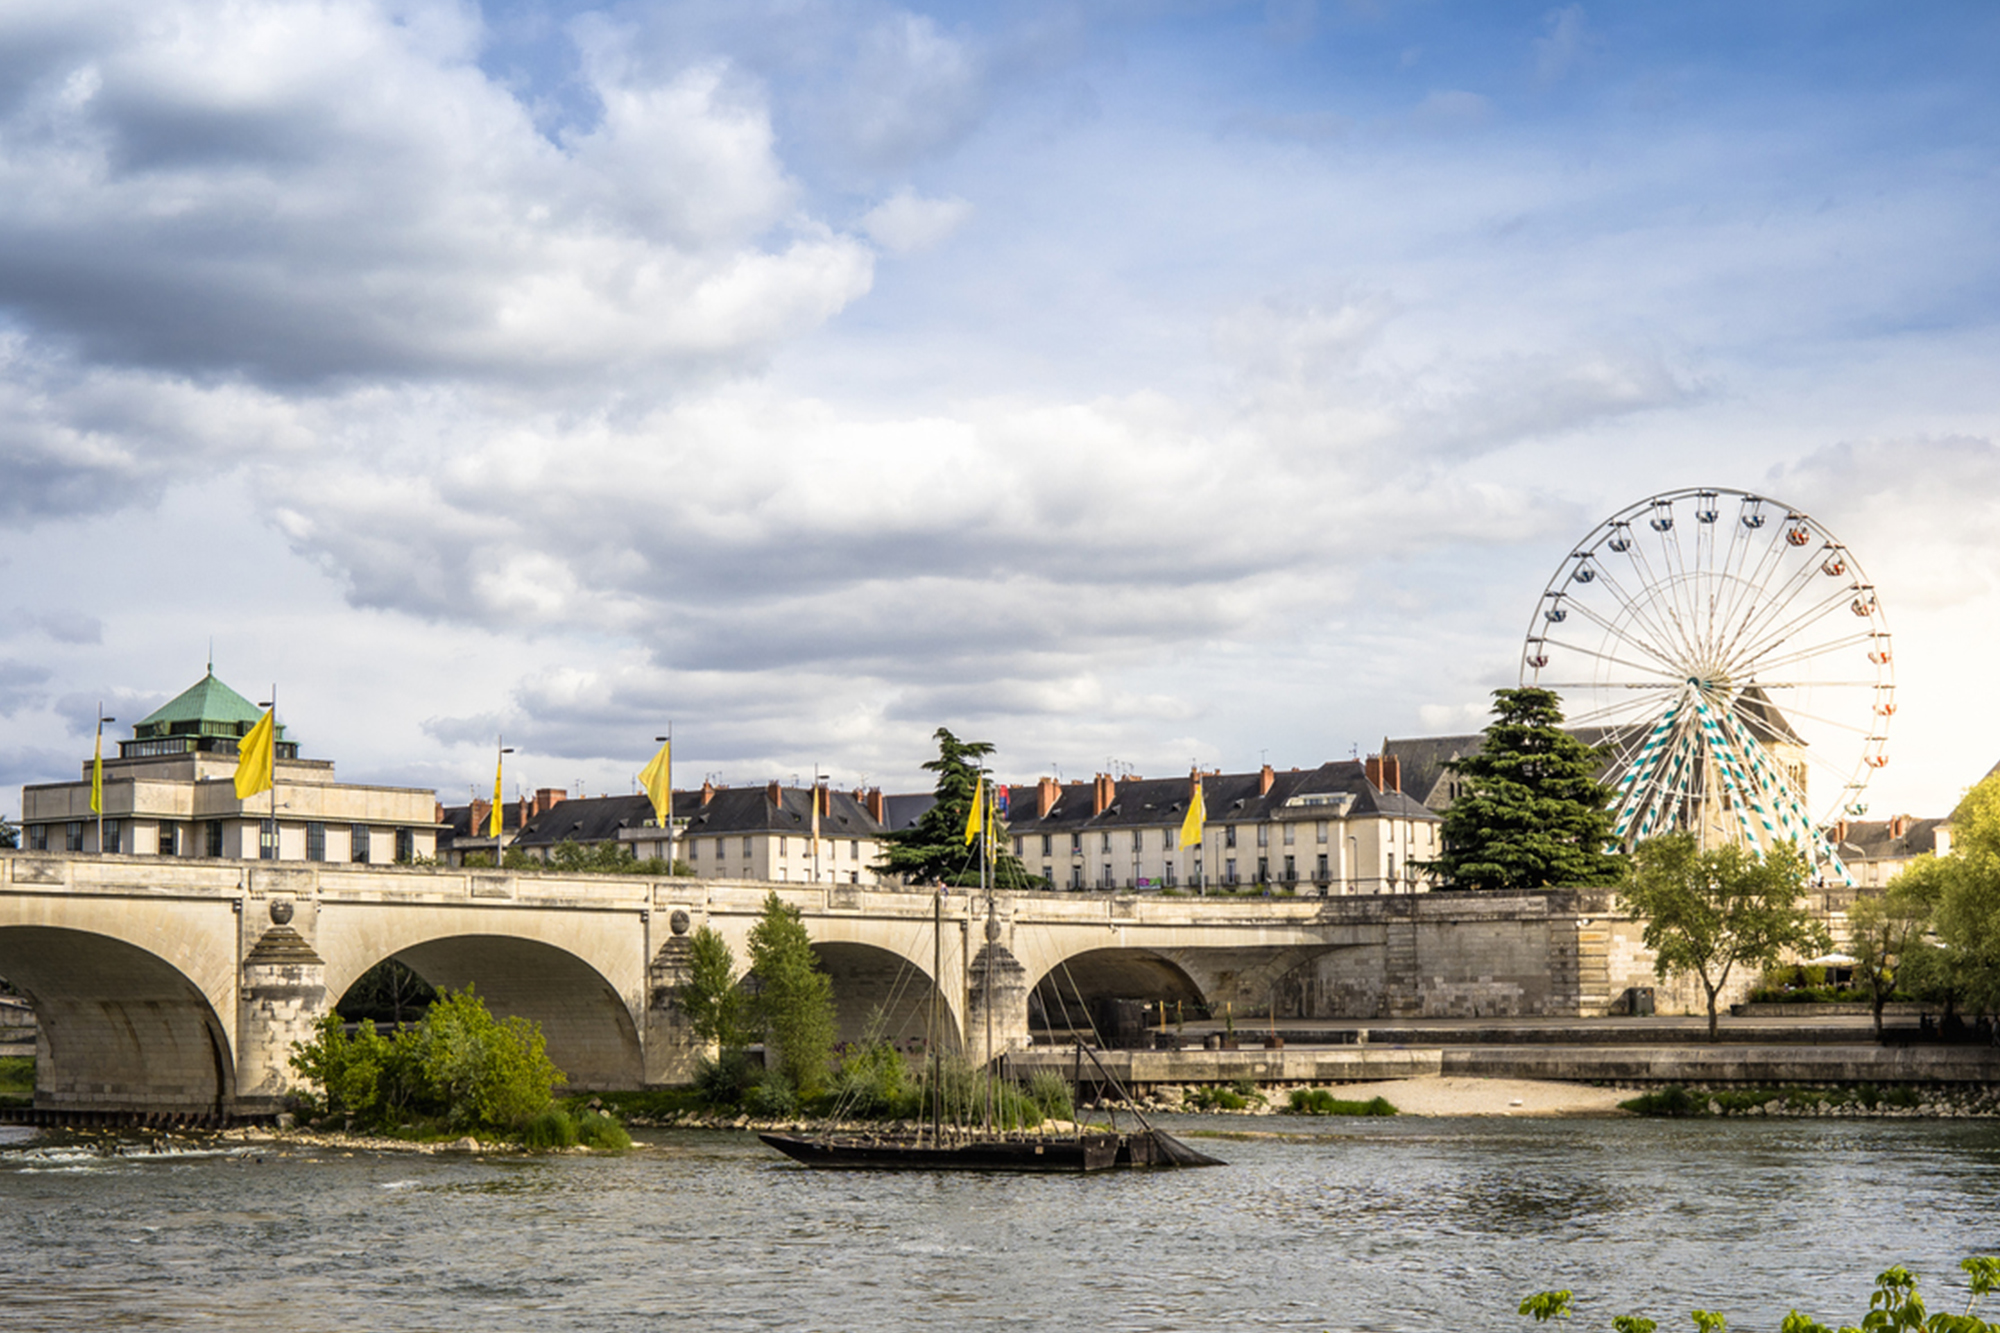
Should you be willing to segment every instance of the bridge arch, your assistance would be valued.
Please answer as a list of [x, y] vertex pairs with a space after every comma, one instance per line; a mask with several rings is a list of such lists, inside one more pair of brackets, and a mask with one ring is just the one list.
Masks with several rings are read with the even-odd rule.
[[1192, 1016], [1209, 1002], [1202, 987], [1178, 961], [1162, 952], [1142, 947], [1099, 947], [1058, 959], [1044, 970], [1033, 989], [1029, 1007], [1029, 1027], [1047, 1030], [1087, 1030], [1098, 1016], [1096, 1005], [1107, 1000], [1137, 1000], [1148, 1004], [1180, 1002]]
[[910, 1051], [912, 1039], [921, 1039], [927, 1031], [927, 1009], [934, 994], [938, 1000], [943, 1050], [954, 1051], [961, 1047], [959, 1009], [948, 994], [939, 994], [930, 973], [897, 950], [854, 941], [828, 940], [814, 942], [813, 949], [831, 979], [836, 1011], [836, 1037], [840, 1042], [859, 1042], [876, 1036]]
[[[391, 915], [387, 930], [378, 914], [367, 933], [343, 930], [337, 913], [322, 913], [318, 946], [325, 957], [328, 1006], [336, 1005], [373, 966], [393, 957], [439, 990], [472, 987], [495, 1017], [523, 1016], [540, 1025], [549, 1058], [567, 1075], [566, 1089], [577, 1091], [642, 1087], [646, 1076], [636, 1014], [641, 953], [634, 938], [619, 939], [615, 946], [594, 948], [590, 932], [547, 931], [547, 939], [532, 920], [456, 920], [456, 914], [415, 911]], [[499, 934], [494, 925], [518, 924], [518, 929]]]
[[0, 974], [28, 997], [37, 1018], [36, 1102], [41, 1106], [79, 1109], [108, 1108], [179, 1114], [224, 1114], [235, 1097], [235, 1061], [232, 1047], [233, 989], [221, 996], [209, 992], [189, 974], [200, 959], [172, 958], [172, 941], [163, 952], [100, 932], [50, 925], [0, 925]]

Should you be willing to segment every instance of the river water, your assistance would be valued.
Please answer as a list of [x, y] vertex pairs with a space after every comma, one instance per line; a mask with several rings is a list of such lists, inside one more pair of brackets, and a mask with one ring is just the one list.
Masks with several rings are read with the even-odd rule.
[[1196, 1139], [1231, 1163], [1224, 1169], [1075, 1178], [821, 1174], [785, 1163], [746, 1134], [642, 1132], [640, 1149], [622, 1157], [490, 1158], [232, 1147], [126, 1138], [115, 1156], [107, 1138], [0, 1130], [0, 1325], [8, 1329], [649, 1329], [1528, 1330], [1514, 1308], [1529, 1291], [1568, 1286], [1580, 1293], [1575, 1329], [1608, 1329], [1611, 1315], [1636, 1310], [1683, 1329], [1689, 1308], [1724, 1310], [1733, 1329], [1773, 1329], [1794, 1304], [1830, 1324], [1859, 1321], [1873, 1274], [1895, 1261], [1918, 1269], [1937, 1309], [1963, 1255], [2000, 1250], [2000, 1121], [1309, 1120], [1168, 1119], [1181, 1132], [1243, 1127], [1255, 1136]]

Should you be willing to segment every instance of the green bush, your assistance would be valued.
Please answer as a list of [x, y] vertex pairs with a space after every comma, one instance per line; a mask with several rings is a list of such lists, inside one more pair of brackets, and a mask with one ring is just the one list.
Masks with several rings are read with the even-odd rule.
[[1380, 1095], [1366, 1101], [1338, 1099], [1326, 1089], [1294, 1089], [1289, 1096], [1289, 1109], [1293, 1114], [1347, 1116], [1388, 1116], [1398, 1114], [1398, 1109]]
[[1706, 1114], [1706, 1098], [1699, 1098], [1680, 1085], [1671, 1085], [1619, 1103], [1622, 1108], [1640, 1115], [1671, 1117], [1679, 1117]]
[[1026, 1087], [1026, 1095], [1046, 1119], [1075, 1120], [1074, 1092], [1071, 1083], [1053, 1070], [1042, 1069], [1035, 1072]]
[[24, 1103], [32, 1101], [35, 1084], [35, 1059], [31, 1056], [0, 1057], [0, 1103]]
[[373, 1023], [363, 1022], [350, 1037], [336, 1013], [321, 1019], [310, 1042], [295, 1043], [290, 1062], [309, 1089], [303, 1100], [309, 1112], [348, 1117], [359, 1128], [396, 1131], [408, 1122], [442, 1134], [487, 1131], [516, 1134], [552, 1106], [552, 1089], [567, 1079], [548, 1059], [539, 1026], [518, 1016], [496, 1021], [470, 987], [441, 995], [421, 1021], [384, 1038]]
[[534, 1151], [548, 1151], [576, 1146], [578, 1139], [578, 1125], [564, 1109], [552, 1107], [537, 1115], [522, 1128], [519, 1140], [522, 1146]]
[[847, 1052], [834, 1078], [833, 1093], [836, 1114], [864, 1119], [875, 1118], [905, 1119], [917, 1116], [920, 1104], [917, 1087], [902, 1053], [886, 1043], [875, 1042]]
[[771, 1070], [763, 1073], [744, 1093], [741, 1100], [742, 1108], [751, 1115], [769, 1119], [788, 1119], [798, 1116], [800, 1109], [800, 1099], [791, 1082], [781, 1071]]
[[586, 1147], [599, 1151], [624, 1151], [632, 1148], [632, 1139], [623, 1125], [613, 1116], [595, 1110], [587, 1111], [575, 1120], [576, 1141]]
[[1198, 1087], [1185, 1099], [1190, 1108], [1197, 1111], [1239, 1111], [1249, 1107], [1249, 1099], [1230, 1088], [1212, 1087]]
[[746, 1050], [725, 1048], [715, 1059], [704, 1056], [698, 1060], [695, 1073], [695, 1088], [702, 1102], [713, 1109], [721, 1110], [738, 1108], [746, 1094], [763, 1073], [762, 1067]]

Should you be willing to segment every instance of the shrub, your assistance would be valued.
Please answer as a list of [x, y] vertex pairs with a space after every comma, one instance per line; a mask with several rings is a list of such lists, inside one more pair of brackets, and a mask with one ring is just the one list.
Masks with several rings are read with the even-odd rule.
[[578, 1141], [578, 1127], [576, 1122], [563, 1108], [551, 1107], [530, 1120], [521, 1130], [520, 1141], [522, 1146], [534, 1151], [548, 1151], [575, 1146]]
[[603, 1151], [623, 1151], [632, 1148], [632, 1139], [623, 1125], [614, 1117], [599, 1111], [588, 1111], [576, 1119], [575, 1126], [577, 1142], [594, 1150]]
[[736, 1108], [764, 1071], [745, 1049], [725, 1049], [715, 1058], [703, 1057], [698, 1060], [695, 1073], [695, 1087], [700, 1100], [713, 1109]]
[[1069, 1082], [1053, 1070], [1043, 1069], [1035, 1071], [1026, 1088], [1026, 1096], [1039, 1110], [1044, 1117], [1062, 1120], [1075, 1120], [1074, 1092]]
[[849, 1052], [834, 1079], [834, 1094], [837, 1113], [862, 1118], [910, 1118], [918, 1113], [919, 1100], [916, 1087], [902, 1053], [886, 1043], [876, 1042]]
[[1622, 1108], [1641, 1115], [1673, 1117], [1692, 1116], [1706, 1113], [1706, 1100], [1697, 1097], [1680, 1085], [1671, 1085], [1619, 1103]]
[[1199, 1087], [1187, 1097], [1188, 1106], [1197, 1111], [1212, 1111], [1216, 1110], [1237, 1111], [1247, 1109], [1249, 1100], [1231, 1089], [1216, 1087]]
[[309, 1088], [302, 1099], [309, 1110], [346, 1116], [365, 1129], [394, 1129], [413, 1119], [443, 1133], [461, 1133], [484, 1130], [517, 1133], [552, 1106], [552, 1088], [567, 1080], [548, 1058], [538, 1025], [518, 1016], [496, 1021], [471, 989], [443, 994], [420, 1022], [385, 1038], [373, 1023], [363, 1021], [349, 1037], [338, 1015], [329, 1013], [316, 1026], [313, 1039], [294, 1045], [290, 1063]]
[[1289, 1108], [1292, 1114], [1350, 1116], [1388, 1116], [1398, 1114], [1398, 1109], [1380, 1095], [1366, 1101], [1338, 1099], [1327, 1089], [1294, 1089], [1289, 1096]]
[[770, 1070], [765, 1072], [742, 1094], [741, 1105], [749, 1114], [765, 1118], [788, 1119], [796, 1116], [800, 1109], [799, 1096], [788, 1078], [780, 1071]]

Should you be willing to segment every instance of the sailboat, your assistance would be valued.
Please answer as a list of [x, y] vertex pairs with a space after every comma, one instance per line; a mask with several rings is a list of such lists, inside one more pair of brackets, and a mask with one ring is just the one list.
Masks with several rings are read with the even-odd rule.
[[[978, 1129], [945, 1124], [937, 978], [942, 976], [943, 896], [941, 887], [934, 898], [933, 983], [928, 1009], [928, 1099], [926, 1121], [916, 1132], [884, 1133], [849, 1131], [814, 1134], [760, 1133], [762, 1142], [805, 1166], [828, 1169], [922, 1171], [970, 1171], [1051, 1174], [1096, 1172], [1122, 1167], [1224, 1165], [1221, 1161], [1191, 1148], [1153, 1126], [1134, 1109], [1141, 1128], [1127, 1133], [1111, 1128], [1077, 1126], [1072, 1133], [1060, 1135], [999, 1129], [995, 1127], [993, 1079], [987, 1077], [984, 1122]], [[997, 825], [997, 810], [982, 807], [987, 789], [982, 777], [976, 788], [967, 831], [968, 841], [978, 834], [981, 844], [981, 887], [986, 896], [988, 948], [996, 941], [993, 832]], [[1077, 1043], [1078, 1084], [1083, 1059], [1089, 1057], [1103, 1079], [1129, 1104], [1123, 1089], [1082, 1042]], [[985, 968], [986, 1050], [990, 1060], [993, 1047], [991, 989], [993, 968]]]

